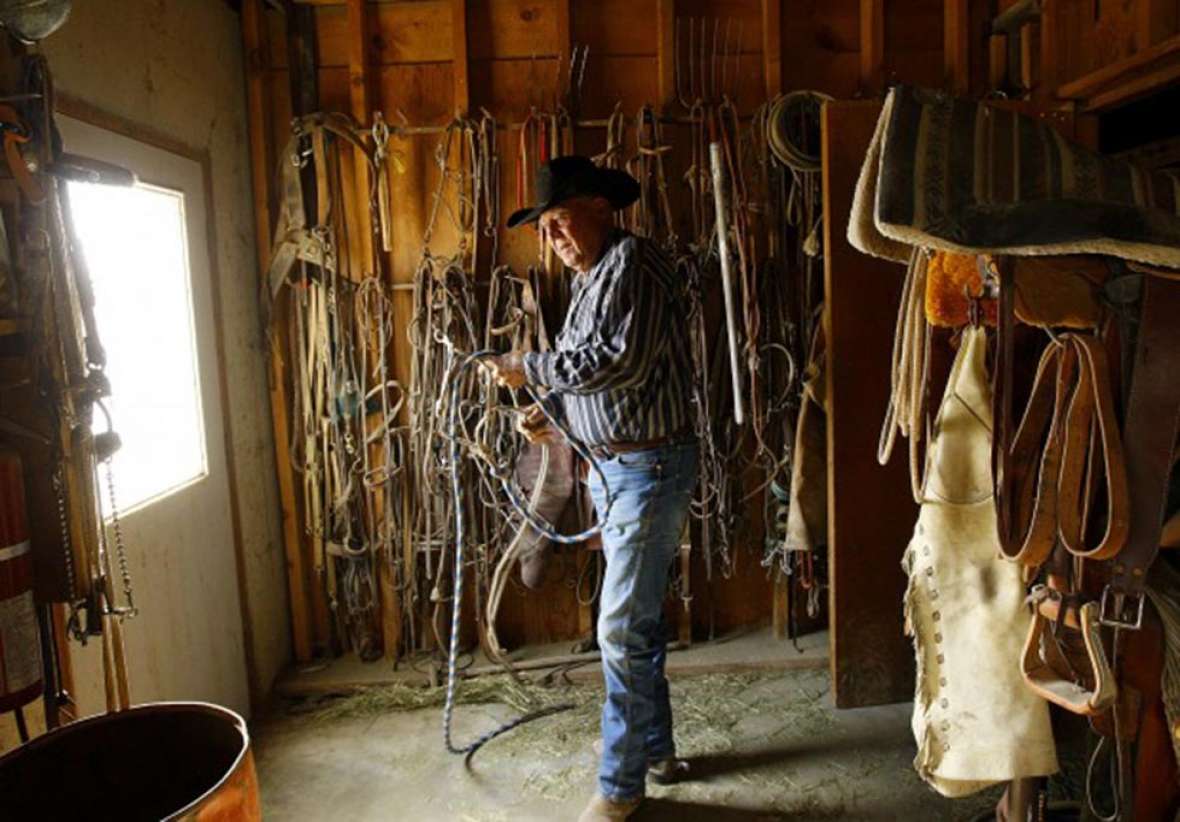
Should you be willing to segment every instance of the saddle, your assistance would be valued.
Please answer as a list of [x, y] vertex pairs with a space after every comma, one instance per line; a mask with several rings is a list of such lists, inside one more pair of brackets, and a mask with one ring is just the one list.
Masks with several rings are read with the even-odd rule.
[[[1028, 687], [1055, 705], [1087, 717], [1112, 751], [1121, 785], [1131, 785], [1129, 744], [1157, 718], [1161, 664], [1158, 617], [1145, 609], [1145, 579], [1160, 547], [1180, 416], [1180, 322], [1180, 284], [1171, 272], [1143, 271], [1139, 319], [1105, 335], [1083, 329], [1055, 335], [1041, 355], [1019, 423], [1014, 413], [1016, 291], [1021, 280], [1011, 259], [1000, 258], [984, 266], [998, 281], [993, 453], [998, 531], [1003, 555], [1025, 566], [1026, 579], [1037, 581], [1028, 599], [1034, 613], [1021, 658], [1021, 673]], [[1131, 351], [1129, 384], [1119, 424], [1119, 384], [1107, 347]]]

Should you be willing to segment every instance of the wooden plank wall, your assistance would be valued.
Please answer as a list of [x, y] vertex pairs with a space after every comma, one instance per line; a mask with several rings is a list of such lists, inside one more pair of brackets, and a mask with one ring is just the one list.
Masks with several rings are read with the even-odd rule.
[[[974, 93], [985, 90], [989, 69], [988, 24], [993, 5], [983, 0], [619, 0], [243, 0], [258, 215], [256, 230], [264, 266], [274, 203], [273, 169], [289, 132], [292, 87], [300, 92], [301, 106], [348, 112], [369, 124], [378, 110], [392, 123], [442, 127], [457, 114], [490, 111], [501, 123], [501, 216], [516, 206], [516, 125], [534, 108], [551, 108], [573, 45], [590, 47], [579, 118], [604, 119], [618, 106], [631, 115], [648, 102], [672, 117], [686, 113], [676, 102], [676, 28], [689, 19], [732, 20], [741, 43], [735, 91], [740, 111], [747, 114], [774, 93], [809, 87], [838, 98], [875, 97], [896, 81]], [[1130, 0], [1096, 4], [1091, 0], [1056, 0], [1044, 5], [1044, 17], [1022, 35], [1028, 77], [1041, 110], [1102, 111], [1180, 78], [1180, 0]], [[393, 142], [405, 171], [393, 174], [394, 244], [388, 266], [395, 284], [411, 284], [439, 171], [433, 159], [438, 134], [413, 134]], [[700, 557], [692, 566], [695, 634], [781, 618], [784, 605], [756, 561], [759, 551], [744, 551], [734, 576], [703, 589]], [[574, 637], [588, 626], [568, 582], [576, 564], [570, 561], [540, 596], [507, 595], [500, 634], [508, 645]], [[280, 477], [289, 560], [296, 657], [307, 660], [326, 637], [323, 598], [308, 575], [307, 546], [302, 544], [286, 451], [280, 449]], [[675, 206], [683, 204], [688, 126], [668, 124], [663, 138], [676, 147], [667, 159]], [[526, 230], [500, 234], [500, 259], [520, 271], [536, 259], [536, 237]], [[281, 361], [271, 370], [276, 434], [287, 441]], [[579, 152], [595, 154], [605, 149], [602, 127], [581, 127], [572, 140]], [[396, 378], [409, 382], [409, 349], [400, 336], [393, 352]], [[452, 250], [454, 231], [444, 221], [434, 233], [432, 251]], [[409, 290], [395, 290], [396, 319], [404, 328], [411, 314]], [[291, 79], [289, 52], [302, 57], [303, 78]], [[762, 540], [756, 523], [740, 538], [752, 547]], [[292, 49], [288, 28], [308, 42]], [[1001, 10], [1016, 0], [998, 0]]]
[[[748, 113], [775, 92], [809, 87], [842, 98], [877, 94], [889, 83], [900, 81], [938, 87], [945, 82], [943, 4], [937, 0], [834, 0], [786, 3], [775, 0], [418, 0], [399, 2], [308, 0], [262, 11], [262, 0], [245, 0], [246, 21], [256, 14], [257, 39], [248, 55], [256, 124], [255, 158], [272, 170], [289, 130], [292, 109], [287, 20], [293, 11], [311, 8], [314, 19], [315, 78], [320, 109], [350, 112], [367, 123], [378, 109], [392, 123], [443, 126], [457, 113], [487, 110], [504, 126], [521, 122], [533, 107], [551, 108], [560, 76], [573, 44], [590, 47], [580, 115], [584, 119], [607, 118], [617, 105], [630, 114], [649, 102], [669, 114], [685, 114], [674, 101], [676, 21], [691, 18], [730, 19], [741, 40], [736, 98], [740, 111]], [[395, 215], [390, 269], [395, 283], [409, 284], [420, 256], [430, 197], [440, 177], [433, 157], [438, 135], [422, 134], [397, 139], [393, 144], [405, 171], [391, 176]], [[698, 635], [712, 627], [717, 632], [770, 619], [773, 587], [759, 563], [761, 535], [750, 533], [734, 576], [702, 592], [703, 568], [694, 564], [694, 626]], [[578, 636], [578, 605], [569, 582], [574, 563], [542, 593], [525, 596], [510, 591], [505, 600], [500, 635], [509, 646]], [[536, 258], [536, 235], [524, 230], [501, 234], [501, 259], [521, 271]], [[502, 158], [502, 214], [515, 207], [514, 149], [520, 131], [509, 127], [499, 135]], [[293, 610], [323, 613], [322, 598], [297, 561], [292, 567]], [[604, 130], [586, 127], [577, 131], [574, 145], [585, 154], [604, 150]], [[409, 348], [399, 336], [393, 353], [397, 378], [409, 384]], [[687, 162], [680, 151], [668, 161], [675, 204]], [[307, 660], [312, 645], [323, 642], [322, 630], [313, 637], [296, 629], [296, 655]], [[410, 317], [410, 291], [395, 291], [397, 322], [404, 328]], [[445, 224], [435, 232], [433, 251], [449, 252], [454, 234]], [[665, 139], [687, 143], [687, 128], [669, 126]], [[273, 183], [261, 186], [260, 204], [273, 195]], [[282, 401], [281, 382], [273, 398]]]

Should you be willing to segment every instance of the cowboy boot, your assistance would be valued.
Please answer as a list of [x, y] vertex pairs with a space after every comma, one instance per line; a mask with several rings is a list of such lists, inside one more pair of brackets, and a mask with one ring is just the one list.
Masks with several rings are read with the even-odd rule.
[[616, 801], [596, 793], [578, 818], [578, 822], [616, 822], [627, 819], [636, 811], [643, 800], [643, 796], [632, 800]]
[[[649, 761], [647, 775], [649, 779], [660, 785], [669, 785], [688, 780], [691, 773], [691, 766], [688, 761], [674, 757], [665, 758]], [[592, 743], [592, 749], [597, 757], [601, 758], [603, 751], [603, 744], [600, 737]]]

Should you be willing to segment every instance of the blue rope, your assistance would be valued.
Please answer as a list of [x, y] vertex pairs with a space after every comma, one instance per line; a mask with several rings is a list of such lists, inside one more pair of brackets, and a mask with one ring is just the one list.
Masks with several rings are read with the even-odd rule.
[[[469, 368], [485, 358], [498, 355], [496, 351], [482, 350], [465, 356], [452, 375], [450, 405], [448, 411], [448, 426], [450, 441], [450, 476], [454, 501], [455, 539], [452, 608], [446, 690], [443, 714], [444, 744], [449, 753], [470, 757], [487, 742], [528, 722], [574, 708], [575, 703], [564, 703], [529, 712], [485, 733], [464, 747], [456, 745], [451, 734], [457, 678], [458, 646], [463, 584], [465, 528], [463, 513], [464, 496], [460, 475], [460, 444], [458, 436], [458, 420], [459, 396], [463, 377]], [[562, 535], [553, 526], [531, 510], [508, 474], [495, 471], [508, 498], [529, 525], [550, 540], [563, 544], [579, 543], [600, 532], [601, 522], [574, 535]], [[602, 518], [603, 523], [607, 520], [612, 501], [603, 472], [586, 447], [550, 414], [531, 387], [526, 385], [525, 390], [551, 425], [563, 435], [577, 454], [587, 461], [602, 482], [608, 507]]]

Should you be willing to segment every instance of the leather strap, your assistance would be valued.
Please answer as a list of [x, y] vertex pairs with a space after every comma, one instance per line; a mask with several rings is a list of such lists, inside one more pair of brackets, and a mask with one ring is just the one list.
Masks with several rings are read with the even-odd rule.
[[1124, 430], [1128, 483], [1130, 491], [1130, 520], [1127, 546], [1113, 566], [1111, 576], [1102, 600], [1103, 623], [1136, 629], [1142, 624], [1143, 596], [1147, 571], [1158, 553], [1172, 463], [1172, 456], [1180, 420], [1180, 320], [1180, 281], [1146, 274], [1143, 284], [1142, 307]]
[[[1064, 428], [1058, 506], [1059, 536], [1069, 552], [1084, 559], [1105, 560], [1117, 555], [1125, 545], [1128, 531], [1129, 501], [1124, 452], [1115, 412], [1105, 347], [1097, 337], [1081, 334], [1068, 336], [1078, 360], [1078, 383], [1068, 410]], [[1105, 532], [1096, 546], [1086, 546], [1085, 539], [1091, 482], [1100, 467], [1105, 482], [1107, 507]]]
[[[1047, 561], [1059, 536], [1069, 552], [1088, 559], [1107, 559], [1117, 555], [1126, 543], [1130, 507], [1124, 450], [1120, 439], [1105, 348], [1101, 340], [1088, 334], [1062, 334], [1046, 349], [1038, 366], [1030, 396], [1018, 427], [1014, 425], [1013, 402], [1015, 354], [1015, 267], [1011, 257], [978, 258], [982, 275], [998, 277], [997, 358], [993, 389], [993, 465], [997, 520], [1001, 551], [1007, 558], [1036, 567]], [[1088, 546], [1085, 541], [1092, 500], [1091, 486], [1100, 478], [1106, 491], [1106, 525], [1098, 544]]]
[[[1003, 517], [999, 518], [1001, 549], [1007, 557], [1031, 566], [1040, 566], [1049, 556], [1059, 536], [1069, 552], [1086, 559], [1107, 559], [1121, 552], [1127, 536], [1128, 498], [1124, 456], [1115, 414], [1105, 352], [1101, 341], [1091, 335], [1065, 334], [1043, 351], [1027, 406], [1007, 453]], [[1104, 479], [1107, 503], [1105, 532], [1096, 546], [1085, 545], [1091, 482], [1100, 473]]]

